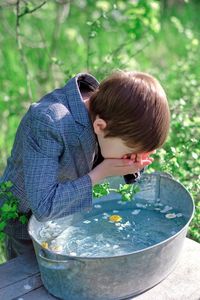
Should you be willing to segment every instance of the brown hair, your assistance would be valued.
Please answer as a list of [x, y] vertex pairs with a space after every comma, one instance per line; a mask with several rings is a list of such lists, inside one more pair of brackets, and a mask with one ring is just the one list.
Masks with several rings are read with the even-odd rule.
[[106, 121], [107, 125], [105, 132], [105, 137], [118, 137], [125, 141], [125, 144], [129, 147], [139, 146], [139, 151], [151, 151], [160, 147], [164, 144], [168, 134], [170, 122], [170, 114], [167, 99], [164, 90], [158, 81], [153, 77], [148, 74], [140, 72], [133, 72], [117, 71], [101, 82], [99, 88], [94, 92], [90, 98], [90, 111], [93, 122], [97, 115]]

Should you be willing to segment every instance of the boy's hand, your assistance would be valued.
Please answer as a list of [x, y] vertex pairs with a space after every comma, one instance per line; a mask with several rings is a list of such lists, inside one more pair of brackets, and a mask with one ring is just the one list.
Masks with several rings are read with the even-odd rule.
[[111, 176], [123, 176], [128, 174], [135, 173], [152, 163], [153, 159], [154, 158], [149, 158], [148, 155], [145, 159], [145, 156], [140, 156], [142, 157], [137, 158], [137, 161], [132, 159], [125, 159], [127, 158], [119, 159], [106, 159], [95, 168], [91, 171], [89, 173], [90, 178], [91, 176], [92, 183], [93, 185], [97, 183], [106, 177]]
[[[157, 153], [156, 152], [156, 150], [152, 150], [154, 151], [138, 154], [134, 154], [134, 153], [127, 155], [125, 155], [121, 158], [126, 158], [124, 159], [128, 158], [134, 161], [135, 162], [140, 162], [142, 160], [149, 159], [149, 155]], [[151, 158], [152, 160], [154, 159], [152, 158]]]

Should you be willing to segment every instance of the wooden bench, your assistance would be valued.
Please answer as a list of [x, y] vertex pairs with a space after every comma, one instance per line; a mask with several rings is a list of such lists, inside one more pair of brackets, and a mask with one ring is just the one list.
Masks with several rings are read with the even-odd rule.
[[[184, 243], [184, 247], [182, 251], [175, 269], [167, 278], [157, 285], [146, 292], [133, 298], [135, 300], [200, 300], [200, 244], [186, 238]], [[49, 294], [43, 286], [34, 252], [28, 253], [30, 254], [20, 256], [5, 263], [0, 266], [0, 300], [8, 300], [12, 299], [19, 300], [50, 300], [57, 299]]]

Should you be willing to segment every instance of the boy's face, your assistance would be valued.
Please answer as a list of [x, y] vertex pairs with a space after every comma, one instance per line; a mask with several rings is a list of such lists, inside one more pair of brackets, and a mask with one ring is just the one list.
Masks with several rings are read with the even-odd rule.
[[136, 153], [134, 154], [138, 153], [137, 151], [137, 147], [135, 147], [135, 149], [129, 147], [125, 145], [125, 143], [121, 138], [113, 137], [104, 137], [105, 135], [106, 122], [104, 120], [97, 117], [93, 124], [94, 130], [97, 136], [102, 156], [105, 158], [124, 158], [124, 156], [131, 156], [131, 154]]
[[101, 151], [101, 153], [104, 158], [122, 158], [126, 155], [131, 155], [132, 153], [136, 153], [134, 149], [127, 147], [122, 139], [118, 138], [109, 137], [105, 138], [101, 135], [97, 135], [98, 140]]

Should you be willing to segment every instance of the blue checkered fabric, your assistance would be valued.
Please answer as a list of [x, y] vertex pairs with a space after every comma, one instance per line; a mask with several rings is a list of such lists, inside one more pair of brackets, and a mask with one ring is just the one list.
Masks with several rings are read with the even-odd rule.
[[[66, 83], [63, 88], [57, 89], [46, 95], [38, 102], [31, 105], [21, 121], [17, 131], [12, 150], [11, 155], [8, 159], [6, 168], [1, 181], [11, 180], [13, 184], [12, 191], [15, 196], [20, 200], [20, 212], [27, 213], [32, 212], [39, 221], [44, 221], [66, 216], [70, 214], [84, 210], [89, 210], [92, 206], [92, 183], [88, 173], [92, 168], [95, 154], [98, 148], [96, 137], [94, 133], [90, 117], [82, 99], [79, 87], [79, 81], [95, 89], [99, 84], [97, 80], [90, 74], [80, 73]], [[20, 239], [30, 239], [27, 230], [27, 226], [21, 224], [17, 221], [11, 221], [5, 231], [10, 235]]]

